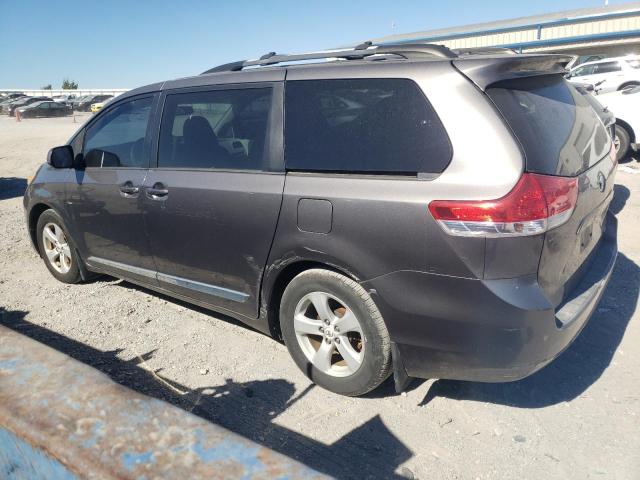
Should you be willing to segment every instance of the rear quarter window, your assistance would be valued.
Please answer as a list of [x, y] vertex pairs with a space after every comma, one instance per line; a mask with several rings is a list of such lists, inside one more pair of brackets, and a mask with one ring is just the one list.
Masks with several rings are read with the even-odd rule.
[[285, 90], [285, 162], [288, 170], [363, 173], [399, 174], [441, 173], [451, 161], [452, 151], [448, 136], [437, 115], [418, 86], [413, 81], [406, 79], [336, 79], [332, 80], [310, 80], [288, 81]]
[[611, 145], [610, 139], [602, 122], [588, 101], [560, 75], [547, 75], [530, 77], [500, 82], [487, 89], [487, 93], [500, 111], [522, 146], [526, 160], [526, 170], [530, 172], [553, 175], [574, 176], [586, 170], [608, 154]]

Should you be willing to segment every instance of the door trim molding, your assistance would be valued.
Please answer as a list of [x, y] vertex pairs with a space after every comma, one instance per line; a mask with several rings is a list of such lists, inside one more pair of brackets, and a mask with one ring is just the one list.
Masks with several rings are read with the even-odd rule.
[[218, 286], [195, 281], [184, 278], [134, 266], [98, 257], [90, 256], [87, 260], [88, 263], [107, 268], [131, 273], [140, 276], [157, 280], [164, 283], [210, 295], [240, 303], [246, 302], [249, 298], [249, 294]]
[[156, 279], [157, 272], [151, 270], [133, 266], [126, 264], [114, 261], [93, 256], [87, 258], [87, 264], [94, 264], [100, 267], [104, 267], [123, 271], [147, 278]]
[[158, 281], [171, 284], [180, 287], [211, 295], [240, 303], [244, 303], [249, 298], [249, 294], [218, 286], [195, 281], [176, 276], [166, 274], [158, 272], [156, 277]]

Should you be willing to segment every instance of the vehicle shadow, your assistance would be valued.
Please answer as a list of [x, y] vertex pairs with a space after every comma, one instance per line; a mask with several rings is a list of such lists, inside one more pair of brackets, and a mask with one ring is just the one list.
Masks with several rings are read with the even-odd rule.
[[618, 184], [614, 185], [614, 196], [610, 205], [609, 210], [616, 216], [624, 207], [631, 194], [630, 190], [625, 186]]
[[[122, 280], [117, 284], [122, 288], [138, 291], [144, 294], [153, 296], [163, 300], [193, 311], [200, 313], [209, 317], [215, 316], [215, 320], [222, 320], [228, 323], [260, 333], [260, 331], [252, 327], [252, 326], [223, 313], [206, 308], [168, 295], [133, 283], [126, 280]], [[108, 278], [114, 281], [118, 280], [117, 278], [104, 275], [103, 274], [102, 279]]]
[[[145, 368], [145, 362], [154, 356], [155, 349], [129, 360], [120, 359], [121, 349], [102, 351], [30, 322], [24, 318], [27, 312], [6, 310], [0, 306], [0, 324], [64, 353], [106, 374], [116, 382], [144, 394], [166, 401], [198, 416], [299, 461], [320, 472], [337, 478], [354, 479], [398, 479], [405, 478], [395, 472], [399, 465], [412, 457], [412, 452], [391, 432], [377, 415], [331, 444], [326, 444], [277, 424], [274, 419], [309, 393], [314, 385], [297, 394], [292, 383], [283, 379], [260, 380], [241, 383], [228, 379], [222, 384], [192, 389], [163, 377], [160, 370], [150, 371]], [[309, 411], [308, 416], [300, 421], [317, 421], [317, 416], [323, 412]], [[332, 428], [328, 424], [317, 422], [324, 428]]]
[[27, 186], [27, 179], [18, 177], [0, 177], [0, 200], [4, 200], [17, 197], [23, 196]]
[[[524, 408], [540, 408], [571, 400], [579, 396], [600, 377], [610, 364], [614, 354], [624, 335], [627, 326], [635, 311], [640, 289], [640, 267], [623, 254], [619, 254], [615, 267], [606, 290], [593, 316], [571, 346], [555, 360], [538, 372], [520, 381], [497, 384], [444, 380], [438, 380], [433, 383], [420, 405], [424, 405], [436, 397], [442, 397], [495, 403]], [[610, 209], [615, 215], [621, 211], [630, 195], [629, 189], [621, 185], [615, 185], [615, 192]]]

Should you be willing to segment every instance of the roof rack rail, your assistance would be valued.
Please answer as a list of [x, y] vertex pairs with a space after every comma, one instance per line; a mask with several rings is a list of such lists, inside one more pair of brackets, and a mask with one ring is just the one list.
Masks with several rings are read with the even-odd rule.
[[321, 51], [297, 54], [278, 54], [270, 52], [257, 59], [232, 62], [212, 68], [201, 74], [205, 74], [229, 71], [239, 71], [247, 67], [275, 65], [279, 63], [312, 60], [336, 58], [350, 60], [361, 59], [375, 55], [394, 55], [406, 58], [425, 57], [433, 56], [443, 58], [454, 59], [458, 57], [457, 53], [442, 45], [423, 43], [410, 43], [374, 45], [370, 42], [365, 42], [353, 48]]
[[453, 52], [459, 56], [472, 55], [479, 55], [502, 54], [515, 54], [519, 53], [515, 50], [507, 47], [493, 47], [489, 46], [487, 47], [483, 47], [463, 48], [453, 49]]

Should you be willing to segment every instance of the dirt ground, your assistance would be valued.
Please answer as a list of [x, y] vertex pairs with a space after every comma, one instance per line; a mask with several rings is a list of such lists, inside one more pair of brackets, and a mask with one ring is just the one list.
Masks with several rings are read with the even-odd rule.
[[149, 395], [163, 399], [301, 461], [322, 472], [341, 478], [504, 479], [640, 479], [640, 321], [637, 304], [640, 281], [640, 170], [635, 159], [619, 167], [613, 208], [618, 214], [620, 255], [611, 282], [597, 311], [575, 343], [552, 364], [525, 380], [507, 384], [486, 384], [441, 380], [415, 381], [405, 395], [395, 395], [391, 381], [364, 398], [355, 399], [336, 396], [312, 385], [293, 363], [283, 345], [228, 318], [167, 298], [110, 277], [82, 285], [68, 286], [55, 281], [28, 242], [21, 199], [28, 178], [45, 159], [48, 148], [65, 142], [78, 126], [71, 118], [16, 120], [0, 116], [0, 322], [109, 374], [114, 380]]

